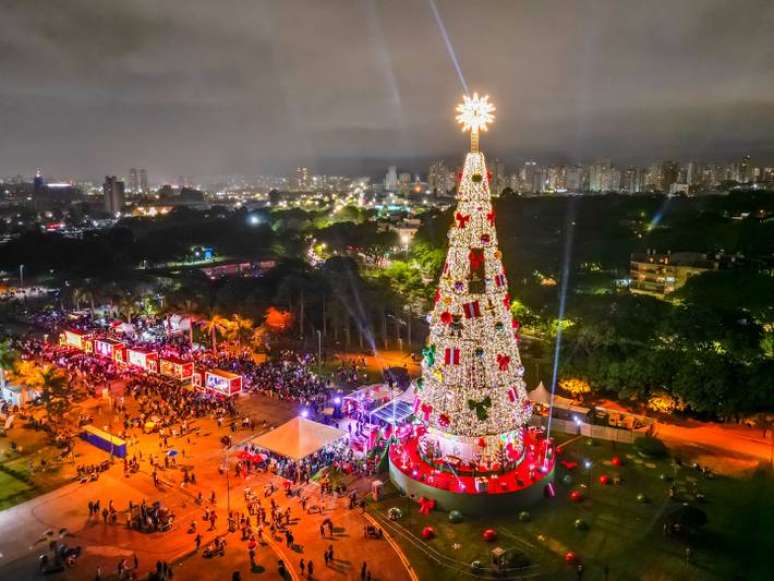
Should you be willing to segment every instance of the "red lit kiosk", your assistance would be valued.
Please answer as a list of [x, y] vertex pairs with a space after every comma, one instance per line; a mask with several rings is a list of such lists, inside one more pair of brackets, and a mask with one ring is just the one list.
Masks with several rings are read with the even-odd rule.
[[193, 385], [198, 388], [215, 394], [227, 397], [238, 395], [242, 391], [243, 385], [243, 379], [241, 375], [218, 369], [204, 369], [197, 366], [193, 372], [192, 381]]
[[159, 362], [158, 353], [151, 350], [136, 348], [128, 348], [126, 351], [126, 363], [130, 365], [152, 373], [158, 373], [159, 367]]
[[187, 381], [191, 379], [194, 371], [194, 363], [191, 361], [186, 361], [173, 357], [163, 357], [160, 361], [159, 370], [160, 374], [181, 381]]
[[518, 322], [512, 319], [510, 294], [498, 244], [484, 157], [478, 150], [479, 132], [493, 119], [488, 99], [475, 94], [458, 107], [458, 119], [471, 134], [471, 151], [467, 154], [457, 194], [458, 205], [448, 235], [449, 249], [435, 295], [427, 346], [423, 351], [422, 377], [417, 380], [413, 414], [418, 423], [409, 429], [398, 430], [400, 440], [389, 449], [390, 479], [410, 497], [430, 499], [440, 508], [471, 514], [487, 514], [512, 510], [534, 503], [551, 491], [549, 486], [554, 474], [554, 452], [550, 441], [537, 429], [527, 427], [533, 409], [526, 393], [518, 342]]

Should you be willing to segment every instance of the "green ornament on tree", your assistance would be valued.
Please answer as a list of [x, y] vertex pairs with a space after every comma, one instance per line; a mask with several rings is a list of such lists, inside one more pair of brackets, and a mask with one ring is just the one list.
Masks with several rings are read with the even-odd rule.
[[435, 345], [429, 345], [422, 350], [422, 352], [426, 366], [431, 367], [435, 364], [435, 358], [436, 350]]
[[488, 417], [488, 409], [492, 404], [490, 396], [486, 396], [483, 400], [479, 402], [475, 400], [469, 399], [468, 402], [468, 407], [471, 411], [475, 411], [477, 418], [481, 421], [486, 421]]

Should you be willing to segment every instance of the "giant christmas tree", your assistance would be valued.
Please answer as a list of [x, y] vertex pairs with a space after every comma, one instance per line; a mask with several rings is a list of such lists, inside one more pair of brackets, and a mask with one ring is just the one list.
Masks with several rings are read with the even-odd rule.
[[512, 319], [510, 308], [511, 298], [498, 244], [485, 160], [478, 147], [479, 135], [492, 121], [494, 108], [486, 98], [474, 94], [459, 105], [457, 119], [471, 135], [470, 151], [466, 157], [457, 195], [458, 203], [448, 235], [449, 250], [435, 295], [435, 305], [430, 318], [430, 334], [424, 351], [422, 378], [417, 383], [416, 414], [427, 428], [420, 441], [420, 449], [425, 460], [438, 466], [447, 464], [451, 458], [464, 463], [505, 466], [519, 463], [523, 449], [523, 429], [532, 412], [526, 394], [517, 340], [517, 323]]

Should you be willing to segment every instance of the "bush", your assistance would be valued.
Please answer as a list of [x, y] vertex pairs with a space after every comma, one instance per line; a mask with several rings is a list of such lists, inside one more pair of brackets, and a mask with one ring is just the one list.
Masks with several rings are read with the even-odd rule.
[[522, 569], [531, 565], [532, 563], [529, 557], [524, 553], [516, 549], [508, 549], [502, 557], [502, 564], [505, 569]]
[[659, 458], [663, 458], [667, 456], [668, 452], [666, 447], [662, 441], [654, 437], [646, 436], [637, 438], [634, 442], [634, 448], [639, 455], [643, 457], [652, 459]]

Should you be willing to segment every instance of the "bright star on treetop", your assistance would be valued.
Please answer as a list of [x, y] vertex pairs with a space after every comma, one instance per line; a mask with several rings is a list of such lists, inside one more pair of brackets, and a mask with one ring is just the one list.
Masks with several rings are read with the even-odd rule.
[[496, 109], [489, 101], [489, 95], [480, 97], [475, 92], [472, 97], [465, 95], [463, 97], [463, 103], [459, 104], [456, 109], [458, 114], [456, 119], [462, 126], [462, 130], [476, 132], [480, 130], [487, 131], [487, 125], [493, 122], [494, 118], [493, 113]]
[[479, 148], [479, 134], [480, 130], [487, 131], [487, 124], [492, 123], [494, 119], [493, 113], [496, 109], [489, 101], [489, 96], [480, 97], [475, 92], [472, 97], [465, 95], [463, 97], [463, 103], [459, 104], [456, 109], [458, 114], [456, 119], [462, 126], [463, 132], [467, 131], [471, 131], [471, 152], [478, 152]]

